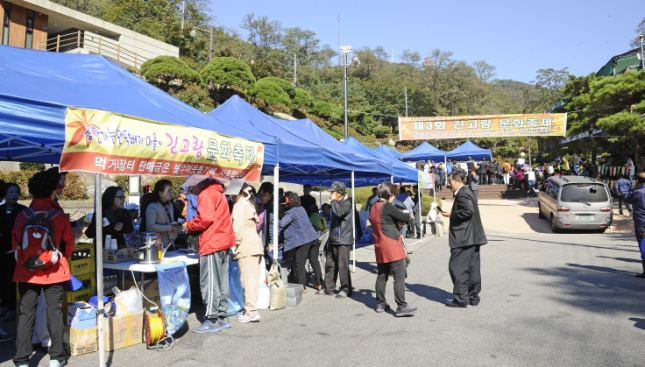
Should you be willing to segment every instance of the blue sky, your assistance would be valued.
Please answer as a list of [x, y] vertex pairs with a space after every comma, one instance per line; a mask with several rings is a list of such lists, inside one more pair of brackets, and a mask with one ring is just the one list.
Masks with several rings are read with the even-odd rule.
[[395, 61], [404, 49], [416, 50], [423, 57], [437, 49], [454, 52], [454, 59], [470, 62], [483, 59], [497, 68], [497, 78], [530, 82], [538, 69], [568, 67], [571, 74], [582, 75], [597, 71], [613, 56], [630, 50], [629, 41], [636, 36], [635, 29], [645, 15], [645, 0], [575, 0], [544, 0], [536, 1], [516, 0], [476, 1], [472, 0], [452, 1], [373, 0], [317, 1], [299, 0], [262, 1], [258, 0], [236, 1], [211, 0], [211, 14], [217, 22], [225, 26], [235, 28], [246, 38], [246, 33], [240, 26], [243, 16], [252, 12], [259, 16], [265, 15], [282, 23], [283, 27], [299, 27], [314, 31], [322, 41], [337, 49], [337, 18], [340, 11], [341, 23], [341, 45], [351, 45], [355, 48], [382, 46], [387, 50], [394, 49]]

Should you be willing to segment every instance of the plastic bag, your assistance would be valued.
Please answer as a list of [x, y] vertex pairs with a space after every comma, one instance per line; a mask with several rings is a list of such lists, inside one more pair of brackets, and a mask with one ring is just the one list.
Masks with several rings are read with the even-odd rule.
[[284, 283], [281, 277], [281, 270], [279, 264], [274, 263], [271, 267], [269, 273], [269, 283], [271, 296], [270, 299], [270, 310], [275, 310], [282, 309], [286, 307], [286, 288]]
[[186, 321], [190, 309], [191, 301], [191, 295], [188, 276], [185, 263], [181, 262], [173, 262], [175, 263], [164, 264], [155, 266], [158, 276], [160, 303], [161, 310], [165, 317], [166, 330], [168, 335], [172, 335], [183, 326]]
[[229, 257], [229, 295], [228, 316], [234, 316], [244, 310], [245, 300], [244, 292], [243, 288], [241, 284], [241, 275], [238, 263], [236, 261], [232, 261], [232, 257]]
[[143, 300], [142, 295], [138, 288], [132, 286], [129, 290], [125, 291], [121, 291], [116, 287], [113, 288], [115, 296], [114, 300], [117, 305], [117, 308], [115, 314], [116, 317], [123, 316], [131, 314], [135, 314], [143, 311]]

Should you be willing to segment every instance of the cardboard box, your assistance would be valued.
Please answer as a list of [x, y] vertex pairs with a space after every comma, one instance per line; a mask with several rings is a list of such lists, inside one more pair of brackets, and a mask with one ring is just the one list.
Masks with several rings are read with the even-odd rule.
[[[159, 285], [158, 280], [153, 281], [149, 282], [144, 286], [143, 293], [145, 297], [143, 300], [143, 307], [146, 308], [152, 307], [156, 305], [161, 308], [160, 300]], [[125, 281], [125, 290], [127, 290], [134, 286], [134, 282], [130, 280]], [[138, 283], [139, 289], [141, 289], [141, 285], [139, 281]], [[149, 299], [151, 302], [150, 302], [146, 299]], [[153, 301], [155, 304], [152, 303]]]
[[144, 312], [143, 311], [136, 314], [118, 317], [110, 317], [104, 320], [105, 351], [112, 351], [128, 347], [143, 342], [143, 316]]
[[117, 250], [103, 250], [103, 262], [108, 263], [115, 263], [128, 262], [136, 260], [135, 256], [135, 252], [133, 248], [124, 248]]
[[70, 356], [77, 356], [94, 352], [98, 350], [98, 340], [97, 329], [96, 327], [80, 330], [72, 328], [66, 327], [64, 332], [63, 341], [64, 345], [69, 347]]

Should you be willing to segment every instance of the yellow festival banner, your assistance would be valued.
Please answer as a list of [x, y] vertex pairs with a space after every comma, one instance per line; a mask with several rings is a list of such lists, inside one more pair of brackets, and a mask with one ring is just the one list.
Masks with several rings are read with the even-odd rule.
[[545, 136], [566, 136], [567, 114], [515, 114], [513, 115], [452, 116], [446, 117], [399, 117], [399, 126], [400, 140], [433, 140], [467, 138], [500, 137], [515, 137], [526, 136], [530, 137]]
[[231, 137], [205, 130], [151, 121], [104, 111], [74, 108], [68, 108], [66, 112], [65, 144], [61, 158], [60, 167], [62, 171], [80, 171], [106, 174], [129, 175], [152, 175], [175, 176], [208, 175], [224, 179], [242, 178], [251, 182], [259, 182], [264, 156], [263, 144], [243, 139]]

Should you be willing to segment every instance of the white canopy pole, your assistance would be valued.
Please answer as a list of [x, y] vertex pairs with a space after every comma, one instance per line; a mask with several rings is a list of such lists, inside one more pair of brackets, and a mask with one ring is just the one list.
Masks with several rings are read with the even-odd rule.
[[355, 215], [356, 215], [355, 211], [356, 207], [355, 202], [355, 193], [354, 186], [355, 188], [354, 175], [354, 171], [352, 171], [351, 174], [351, 179], [352, 201], [352, 212], [351, 210], [352, 218], [352, 225], [353, 251], [352, 249], [353, 255], [353, 269], [352, 273], [356, 271], [356, 254], [355, 250], [356, 246], [356, 240], [355, 236], [356, 232], [355, 223]]
[[272, 238], [274, 255], [274, 262], [277, 263], [278, 261], [278, 235], [279, 213], [279, 200], [280, 202], [279, 193], [279, 163], [274, 168], [274, 179], [273, 202], [273, 234]]
[[106, 366], [104, 339], [104, 327], [103, 316], [104, 311], [103, 294], [104, 296], [103, 287], [103, 225], [101, 191], [101, 175], [97, 173], [95, 176], [95, 214], [94, 219], [96, 227], [96, 246], [95, 251], [96, 251], [97, 301], [97, 320], [98, 344], [99, 366], [102, 367]]
[[391, 179], [391, 183], [394, 184], [394, 177], [392, 174]]

